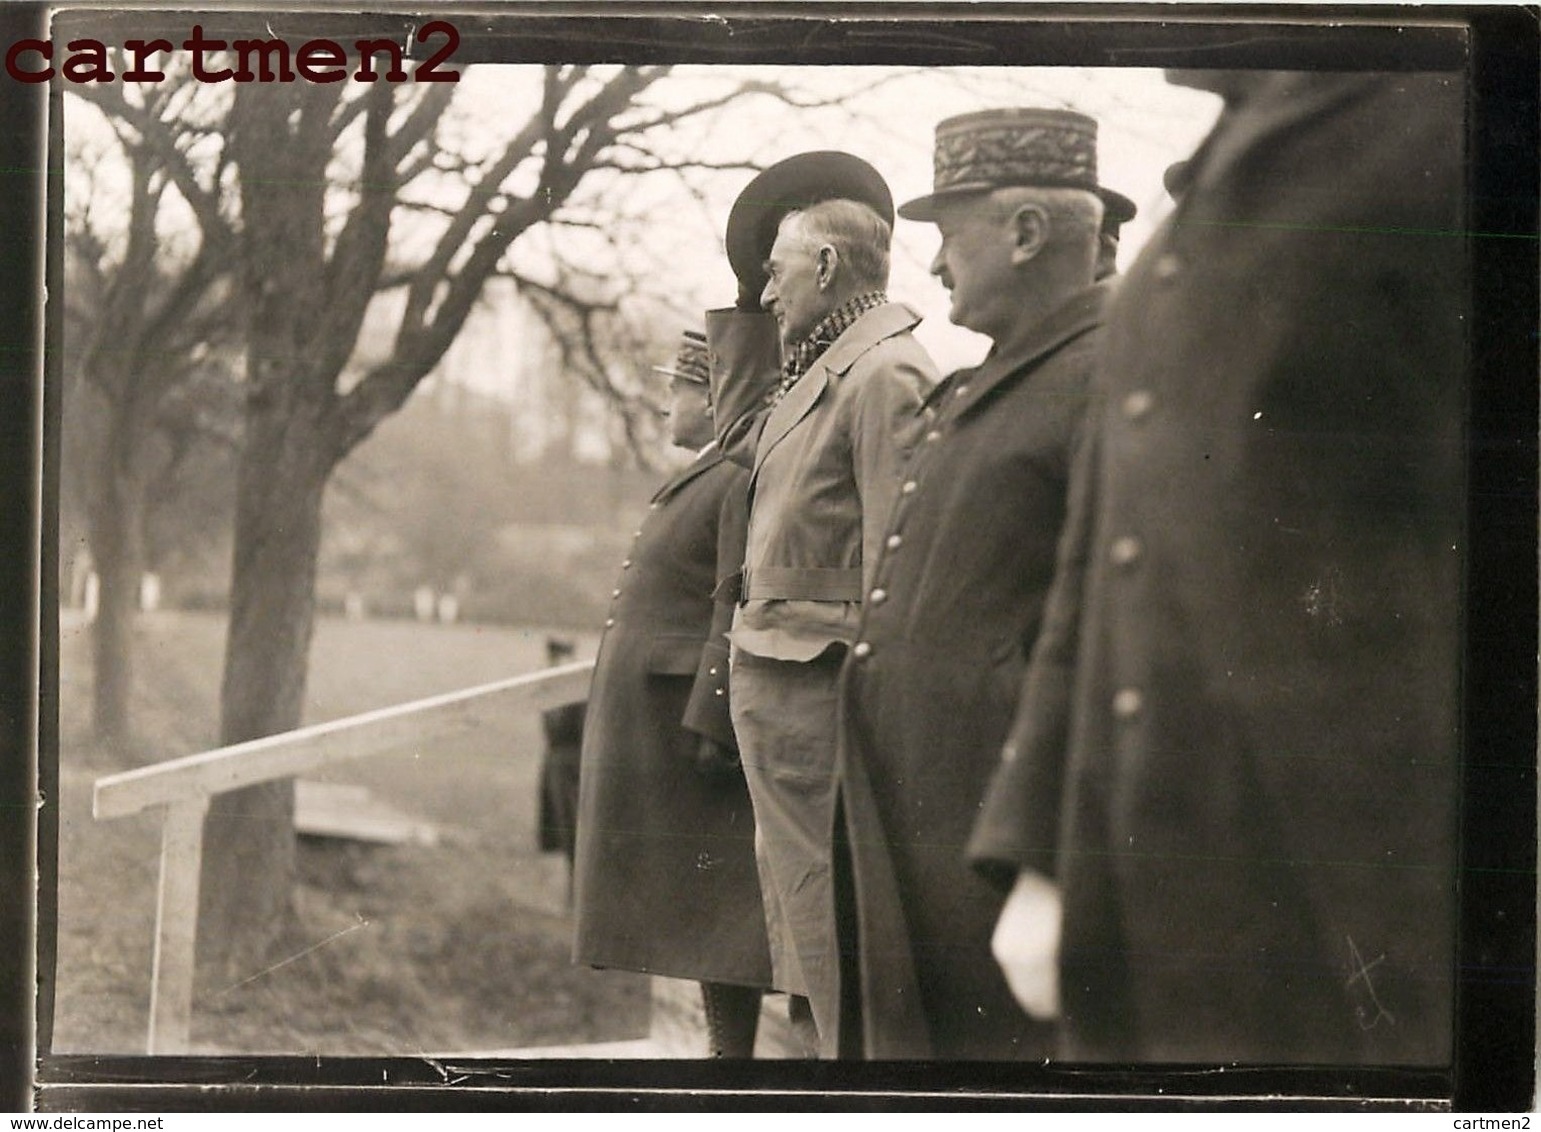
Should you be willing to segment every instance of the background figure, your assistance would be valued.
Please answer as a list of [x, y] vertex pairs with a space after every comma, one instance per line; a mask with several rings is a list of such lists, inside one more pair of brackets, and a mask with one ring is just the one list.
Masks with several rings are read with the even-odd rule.
[[[561, 852], [567, 860], [570, 900], [579, 782], [579, 767], [586, 705], [580, 702], [561, 706], [541, 713], [545, 743], [540, 778], [538, 828], [538, 845], [542, 852]], [[575, 643], [567, 638], [548, 637], [546, 641], [547, 665], [558, 666], [572, 661], [576, 651]]]
[[[730, 215], [725, 239], [745, 308], [755, 308], [756, 287], [769, 316], [749, 310], [709, 314], [718, 432], [737, 457], [752, 463], [752, 499], [739, 605], [733, 621], [734, 725], [755, 810], [757, 851], [776, 985], [807, 1002], [821, 1053], [832, 1056], [838, 1000], [831, 881], [837, 688], [840, 663], [855, 635], [861, 602], [919, 422], [918, 407], [936, 379], [935, 366], [911, 333], [920, 316], [886, 298], [893, 203], [886, 184], [872, 167], [846, 153], [800, 154], [767, 169], [741, 193]], [[764, 412], [764, 391], [773, 317], [784, 362], [773, 408]], [[793, 1016], [805, 1036], [807, 1018]]]
[[687, 332], [670, 375], [671, 432], [676, 445], [700, 450], [694, 462], [661, 485], [622, 565], [598, 654], [585, 724], [577, 838], [574, 961], [701, 982], [712, 1056], [752, 1057], [762, 989], [770, 985], [770, 965], [753, 849], [754, 825], [730, 721], [727, 631], [732, 605], [713, 600], [720, 570], [731, 572], [743, 558], [747, 473], [724, 459], [713, 441], [704, 335]]
[[1117, 262], [1122, 226], [1134, 218], [1137, 213], [1137, 206], [1125, 195], [1104, 187], [1097, 190], [1104, 206], [1103, 218], [1099, 237], [1095, 276], [1099, 280], [1117, 274]]
[[994, 942], [1018, 998], [1042, 1016], [1062, 1011], [1065, 1057], [1095, 1060], [1445, 1066], [1451, 1056], [1464, 451], [1462, 430], [1469, 308], [1461, 76], [1253, 73], [1182, 76], [1228, 100], [1213, 133], [1175, 175], [1176, 212], [1130, 270], [1110, 314], [1089, 458], [1078, 470], [1062, 563], [1015, 727], [970, 848], [981, 869], [1015, 883]]
[[1025, 1016], [989, 954], [1002, 894], [970, 870], [963, 851], [1010, 723], [1054, 568], [1072, 464], [1109, 286], [1094, 283], [1104, 231], [1094, 119], [1064, 110], [1002, 109], [961, 115], [936, 126], [936, 192], [900, 207], [901, 217], [935, 223], [942, 239], [931, 269], [951, 295], [951, 321], [992, 339], [983, 364], [954, 373], [926, 400], [927, 433], [904, 473], [842, 687], [839, 780], [853, 884], [836, 888], [842, 904], [853, 903], [857, 919], [840, 943], [860, 959], [845, 998], [860, 1011], [861, 1033], [842, 1034], [842, 1047], [877, 1058], [1042, 1059], [1052, 1048], [1052, 1027]]

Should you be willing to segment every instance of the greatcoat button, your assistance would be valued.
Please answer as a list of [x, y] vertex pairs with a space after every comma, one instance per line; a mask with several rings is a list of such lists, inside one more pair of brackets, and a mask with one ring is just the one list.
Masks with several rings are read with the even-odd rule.
[[869, 600], [874, 604], [880, 604], [887, 600], [888, 595], [885, 589], [880, 588], [876, 588], [870, 592]]
[[1134, 563], [1142, 554], [1142, 542], [1135, 536], [1122, 536], [1113, 540], [1110, 546], [1110, 558], [1114, 565], [1121, 566], [1126, 566]]
[[1124, 416], [1131, 421], [1137, 421], [1147, 416], [1154, 406], [1154, 397], [1148, 390], [1135, 390], [1126, 395], [1122, 400], [1121, 407]]
[[1136, 716], [1142, 711], [1144, 704], [1142, 692], [1134, 688], [1125, 688], [1119, 690], [1113, 698], [1112, 709], [1115, 716], [1122, 720], [1130, 720]]
[[908, 480], [901, 485], [901, 493], [908, 495], [914, 492], [917, 488], [917, 483], [913, 480]]
[[861, 641], [854, 646], [852, 651], [854, 656], [859, 659], [867, 658], [872, 653], [872, 646], [867, 641]]
[[1182, 270], [1182, 261], [1178, 256], [1172, 253], [1167, 253], [1160, 256], [1154, 267], [1154, 274], [1158, 280], [1168, 281], [1180, 274]]
[[886, 543], [886, 547], [891, 550], [896, 549], [902, 544], [902, 536], [896, 533], [888, 536]]

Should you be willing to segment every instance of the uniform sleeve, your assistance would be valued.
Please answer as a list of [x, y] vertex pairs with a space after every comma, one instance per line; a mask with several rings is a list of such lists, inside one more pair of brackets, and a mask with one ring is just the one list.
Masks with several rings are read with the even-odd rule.
[[926, 423], [921, 411], [925, 396], [939, 378], [924, 349], [907, 337], [903, 341], [880, 346], [874, 369], [859, 382], [853, 405], [852, 434], [853, 467], [861, 507], [863, 582], [863, 595], [867, 594], [902, 482], [902, 472]]
[[767, 397], [780, 379], [780, 353], [779, 332], [773, 316], [768, 313], [751, 313], [727, 309], [707, 311], [705, 319], [713, 411], [719, 448], [728, 459], [741, 466], [752, 469], [758, 439], [767, 416]]
[[[730, 713], [729, 649], [727, 635], [731, 625], [735, 603], [729, 598], [719, 598], [714, 602], [712, 621], [702, 652], [701, 661], [682, 721], [686, 729], [711, 739], [730, 749], [737, 750]], [[747, 474], [735, 469], [722, 499], [718, 518], [716, 574], [719, 582], [737, 572], [744, 558], [747, 522]]]
[[1094, 524], [1097, 483], [1096, 403], [1091, 402], [1077, 432], [1066, 524], [1059, 543], [1055, 578], [1048, 597], [1043, 626], [1030, 656], [1015, 717], [1002, 751], [1001, 762], [987, 790], [967, 848], [967, 856], [974, 869], [993, 882], [1007, 888], [1023, 867], [1054, 877], [1070, 723], [1072, 682], [1079, 649], [1081, 611]]

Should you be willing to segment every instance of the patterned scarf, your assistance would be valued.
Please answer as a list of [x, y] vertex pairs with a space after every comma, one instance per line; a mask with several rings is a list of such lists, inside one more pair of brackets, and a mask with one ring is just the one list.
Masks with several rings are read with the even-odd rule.
[[830, 346], [865, 313], [888, 302], [886, 294], [880, 290], [858, 295], [843, 303], [819, 322], [808, 335], [792, 348], [782, 367], [782, 376], [776, 399], [780, 399]]

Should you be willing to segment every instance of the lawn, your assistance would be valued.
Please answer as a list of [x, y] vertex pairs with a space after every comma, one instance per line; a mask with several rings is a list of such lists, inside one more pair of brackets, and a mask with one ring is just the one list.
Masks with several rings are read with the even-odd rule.
[[[435, 845], [382, 845], [308, 837], [301, 840], [301, 876], [295, 894], [301, 936], [285, 961], [196, 1002], [192, 1035], [195, 1052], [385, 1056], [501, 1050], [642, 1037], [648, 1029], [648, 985], [644, 976], [575, 967], [570, 963], [565, 864], [536, 849], [536, 788], [541, 749], [538, 720], [531, 717], [499, 720], [441, 747], [385, 756], [332, 769], [327, 778], [365, 785], [377, 797], [440, 828]], [[137, 629], [133, 741], [109, 751], [91, 739], [89, 629], [68, 626], [61, 635], [57, 955], [52, 1052], [142, 1053], [147, 1024], [159, 829], [154, 813], [97, 823], [91, 816], [91, 783], [103, 775], [214, 746], [224, 621], [213, 613], [159, 612], [142, 616]], [[330, 720], [535, 669], [544, 663], [544, 633], [530, 630], [390, 621], [321, 621], [312, 652], [306, 723]]]

